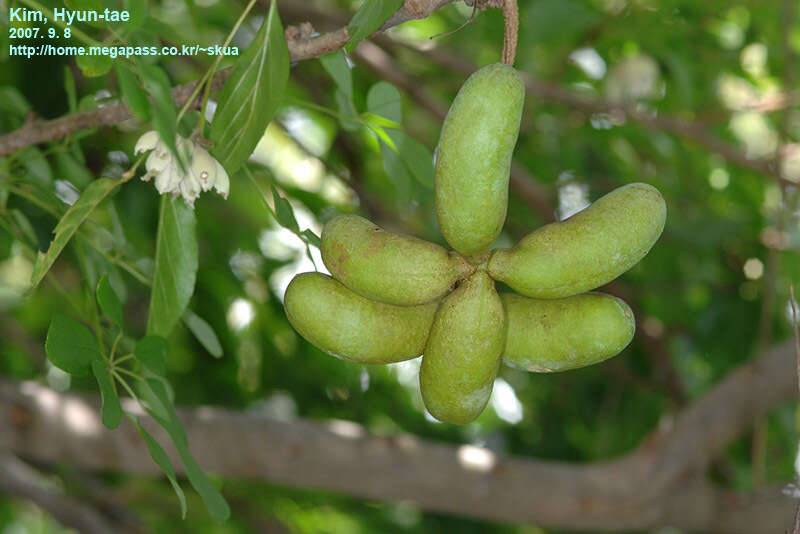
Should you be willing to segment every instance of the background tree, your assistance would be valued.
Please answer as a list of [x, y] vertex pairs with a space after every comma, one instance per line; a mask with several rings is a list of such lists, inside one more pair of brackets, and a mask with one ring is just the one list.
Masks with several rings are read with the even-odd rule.
[[[131, 24], [77, 24], [66, 43], [162, 46], [233, 44], [249, 51], [239, 58], [201, 55], [117, 58], [11, 55], [9, 46], [50, 41], [0, 32], [0, 356], [0, 525], [17, 530], [301, 532], [538, 532], [585, 531], [771, 533], [791, 530], [794, 516], [797, 375], [790, 290], [798, 264], [797, 183], [800, 179], [795, 58], [800, 45], [795, 2], [695, 2], [676, 0], [521, 0], [517, 67], [525, 76], [528, 96], [512, 171], [509, 216], [499, 245], [510, 245], [540, 224], [567, 216], [619, 185], [640, 180], [658, 187], [668, 202], [667, 228], [657, 245], [637, 267], [602, 290], [625, 297], [636, 313], [638, 333], [626, 352], [604, 364], [564, 374], [534, 375], [503, 368], [488, 409], [475, 423], [460, 428], [426, 418], [418, 393], [416, 361], [375, 368], [342, 363], [307, 344], [288, 324], [280, 301], [289, 278], [320, 264], [316, 241], [321, 225], [338, 213], [361, 213], [384, 227], [444, 243], [435, 223], [430, 160], [448, 104], [471, 71], [501, 57], [504, 21], [497, 2], [481, 5], [472, 23], [448, 36], [473, 14], [473, 6], [446, 0], [277, 2], [186, 2], [67, 2], [70, 8], [126, 7], [133, 15]], [[197, 198], [193, 211], [136, 179], [134, 144], [147, 129], [189, 137], [199, 125], [230, 174], [229, 198], [207, 193]], [[252, 157], [221, 150], [230, 123], [256, 147]], [[64, 4], [21, 0], [8, 7], [49, 10]], [[186, 490], [187, 517], [164, 474]], [[249, 79], [246, 67], [261, 57], [271, 68]], [[245, 94], [221, 88], [228, 79], [248, 79]], [[206, 125], [197, 110], [216, 106], [221, 120]], [[257, 100], [256, 112], [234, 113]], [[141, 395], [150, 415], [129, 397]], [[37, 27], [6, 20], [11, 28]]]

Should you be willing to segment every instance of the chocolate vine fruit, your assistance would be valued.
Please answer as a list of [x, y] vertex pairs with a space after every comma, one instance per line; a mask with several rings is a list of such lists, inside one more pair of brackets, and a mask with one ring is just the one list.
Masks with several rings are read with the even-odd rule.
[[568, 297], [596, 288], [613, 280], [639, 262], [649, 251], [661, 234], [665, 224], [666, 208], [663, 198], [657, 189], [645, 183], [632, 183], [619, 188], [600, 198], [589, 207], [562, 222], [551, 223], [536, 230], [521, 240], [514, 248], [495, 250], [488, 264], [488, 270], [492, 278], [505, 283], [519, 293], [530, 297], [546, 299]]
[[387, 232], [365, 219], [355, 215], [343, 215], [333, 219], [326, 224], [322, 232], [321, 247], [323, 261], [333, 276], [350, 289], [363, 296], [375, 300], [397, 305], [413, 305], [422, 304], [443, 297], [459, 279], [467, 277], [474, 269], [463, 257], [432, 243], [410, 236]]
[[460, 89], [444, 121], [436, 153], [435, 176], [435, 198], [438, 221], [445, 239], [455, 250], [468, 257], [478, 257], [487, 252], [504, 225], [507, 208], [509, 174], [512, 155], [518, 136], [525, 94], [524, 83], [514, 67], [497, 63], [483, 67], [470, 76]]
[[353, 292], [329, 276], [318, 273], [304, 273], [295, 277], [286, 290], [284, 304], [289, 321], [300, 334], [317, 347], [338, 358], [352, 362], [368, 364], [397, 362], [417, 357], [422, 353], [432, 325], [438, 304], [434, 302], [419, 306], [397, 306], [373, 301]]
[[441, 302], [424, 353], [419, 376], [422, 397], [428, 411], [440, 421], [465, 425], [475, 419], [483, 410], [490, 397], [494, 380], [497, 374], [505, 340], [504, 315], [502, 304], [492, 281], [485, 271], [477, 271]]
[[547, 300], [532, 299], [512, 294], [502, 294], [501, 298], [505, 312], [507, 329], [503, 363], [508, 366], [532, 372], [553, 372], [569, 370], [594, 364], [620, 353], [632, 340], [635, 329], [635, 321], [632, 311], [624, 301], [613, 296], [599, 293], [589, 293], [561, 299]]
[[[389, 233], [360, 216], [347, 215], [334, 218], [322, 229], [321, 254], [333, 277], [316, 273], [299, 274], [288, 287], [284, 302], [289, 321], [306, 340], [335, 356], [358, 363], [392, 363], [423, 355], [419, 376], [421, 394], [428, 412], [440, 421], [463, 425], [476, 419], [488, 403], [500, 364], [533, 372], [565, 371], [597, 363], [620, 353], [632, 340], [636, 326], [632, 310], [619, 298], [599, 293], [585, 293], [616, 278], [643, 258], [662, 234], [667, 208], [657, 188], [637, 182], [616, 189], [570, 219], [544, 226], [528, 235], [511, 249], [488, 251], [505, 223], [511, 158], [517, 139], [524, 98], [524, 86], [518, 73], [510, 66], [494, 63], [475, 72], [462, 86], [445, 119], [436, 153], [435, 172], [436, 215], [444, 236], [455, 252], [407, 235]], [[520, 294], [497, 295], [493, 281], [502, 281]]]

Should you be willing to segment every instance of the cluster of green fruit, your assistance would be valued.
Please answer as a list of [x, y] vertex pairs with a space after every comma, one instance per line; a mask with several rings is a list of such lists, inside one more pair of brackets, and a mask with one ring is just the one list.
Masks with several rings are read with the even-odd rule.
[[[425, 406], [435, 418], [463, 425], [477, 418], [487, 404], [500, 363], [534, 372], [562, 371], [596, 363], [621, 352], [633, 338], [635, 323], [631, 310], [620, 298], [598, 293], [584, 293], [616, 278], [644, 257], [662, 233], [666, 215], [664, 200], [654, 187], [636, 182], [619, 188], [567, 220], [549, 224], [528, 235], [513, 248], [489, 251], [506, 219], [510, 160], [517, 140], [524, 99], [524, 85], [514, 68], [496, 63], [476, 71], [461, 88], [445, 120], [437, 150], [435, 196], [438, 222], [453, 252], [414, 237], [389, 233], [358, 216], [346, 215], [331, 219], [322, 230], [322, 258], [333, 277], [314, 272], [297, 275], [287, 289], [284, 302], [289, 322], [312, 344], [339, 358], [358, 363], [391, 363], [423, 356], [420, 372], [420, 387]], [[501, 281], [522, 295], [496, 293], [493, 280]]]

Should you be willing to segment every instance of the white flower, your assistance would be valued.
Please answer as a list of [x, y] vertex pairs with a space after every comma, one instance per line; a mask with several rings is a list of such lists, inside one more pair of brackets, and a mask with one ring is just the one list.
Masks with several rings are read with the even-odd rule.
[[142, 176], [142, 181], [148, 181], [155, 176], [155, 187], [160, 194], [170, 193], [174, 196], [180, 194], [188, 205], [193, 207], [195, 199], [204, 191], [215, 189], [223, 198], [227, 198], [229, 191], [229, 178], [224, 168], [200, 145], [180, 136], [176, 140], [176, 148], [188, 165], [187, 169], [182, 169], [179, 162], [156, 131], [148, 131], [140, 137], [135, 146], [134, 153], [138, 154], [152, 150], [145, 162], [146, 174]]

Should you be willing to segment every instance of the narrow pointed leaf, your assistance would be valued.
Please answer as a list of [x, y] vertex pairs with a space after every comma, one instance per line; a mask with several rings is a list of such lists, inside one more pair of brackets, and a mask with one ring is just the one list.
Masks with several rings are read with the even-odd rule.
[[226, 521], [230, 516], [230, 509], [224, 498], [207, 477], [189, 451], [187, 435], [169, 399], [167, 391], [163, 384], [154, 380], [148, 380], [149, 386], [160, 405], [167, 413], [167, 418], [160, 417], [155, 413], [150, 413], [167, 432], [173, 442], [184, 465], [187, 477], [194, 488], [200, 495], [213, 518], [219, 523]]
[[143, 88], [139, 86], [136, 76], [132, 73], [123, 64], [118, 64], [115, 69], [120, 91], [127, 107], [131, 112], [143, 121], [149, 120], [150, 116], [150, 104]]
[[144, 440], [149, 453], [152, 459], [164, 473], [172, 486], [180, 502], [182, 518], [186, 518], [187, 506], [185, 495], [177, 480], [173, 466], [167, 454], [160, 444], [143, 428], [137, 418], [131, 414], [126, 414], [137, 429]]
[[99, 305], [102, 312], [118, 326], [122, 327], [123, 321], [123, 311], [122, 304], [117, 294], [109, 282], [107, 274], [103, 274], [97, 286], [96, 293], [96, 297]]
[[271, 2], [269, 12], [256, 37], [236, 64], [230, 77], [226, 82], [218, 100], [219, 104], [211, 124], [210, 137], [214, 144], [213, 154], [231, 176], [244, 164], [252, 153], [274, 115], [283, 96], [288, 80], [290, 59], [288, 47], [277, 10], [277, 2]]
[[194, 211], [180, 199], [172, 199], [165, 195], [161, 200], [153, 281], [147, 327], [147, 334], [166, 336], [180, 319], [190, 300], [194, 290], [198, 265], [198, 249], [196, 233], [196, 221]]
[[275, 187], [272, 185], [272, 190], [275, 207], [275, 211], [277, 222], [286, 228], [291, 230], [297, 234], [299, 231], [299, 226], [294, 215], [291, 205], [288, 200], [280, 195]]
[[118, 186], [120, 182], [107, 178], [102, 178], [91, 183], [83, 192], [79, 198], [67, 211], [60, 220], [54, 231], [55, 236], [46, 253], [39, 253], [35, 262], [32, 274], [32, 289], [38, 285], [49, 270], [56, 259], [80, 226], [97, 206]]
[[122, 409], [117, 393], [114, 387], [108, 366], [103, 358], [99, 358], [91, 361], [91, 367], [100, 390], [102, 403], [101, 414], [103, 423], [107, 428], [112, 429], [116, 428], [121, 421]]
[[212, 356], [219, 358], [223, 356], [223, 352], [222, 347], [216, 334], [210, 324], [190, 310], [187, 310], [183, 316], [183, 322], [195, 337]]
[[404, 0], [364, 0], [360, 7], [353, 17], [348, 25], [348, 32], [350, 36], [350, 40], [346, 46], [346, 51], [351, 52], [361, 40], [368, 37], [377, 30], [404, 4]]
[[352, 73], [346, 57], [344, 51], [339, 50], [320, 57], [319, 60], [323, 67], [333, 79], [337, 86], [348, 100], [352, 100], [353, 96], [353, 92]]

